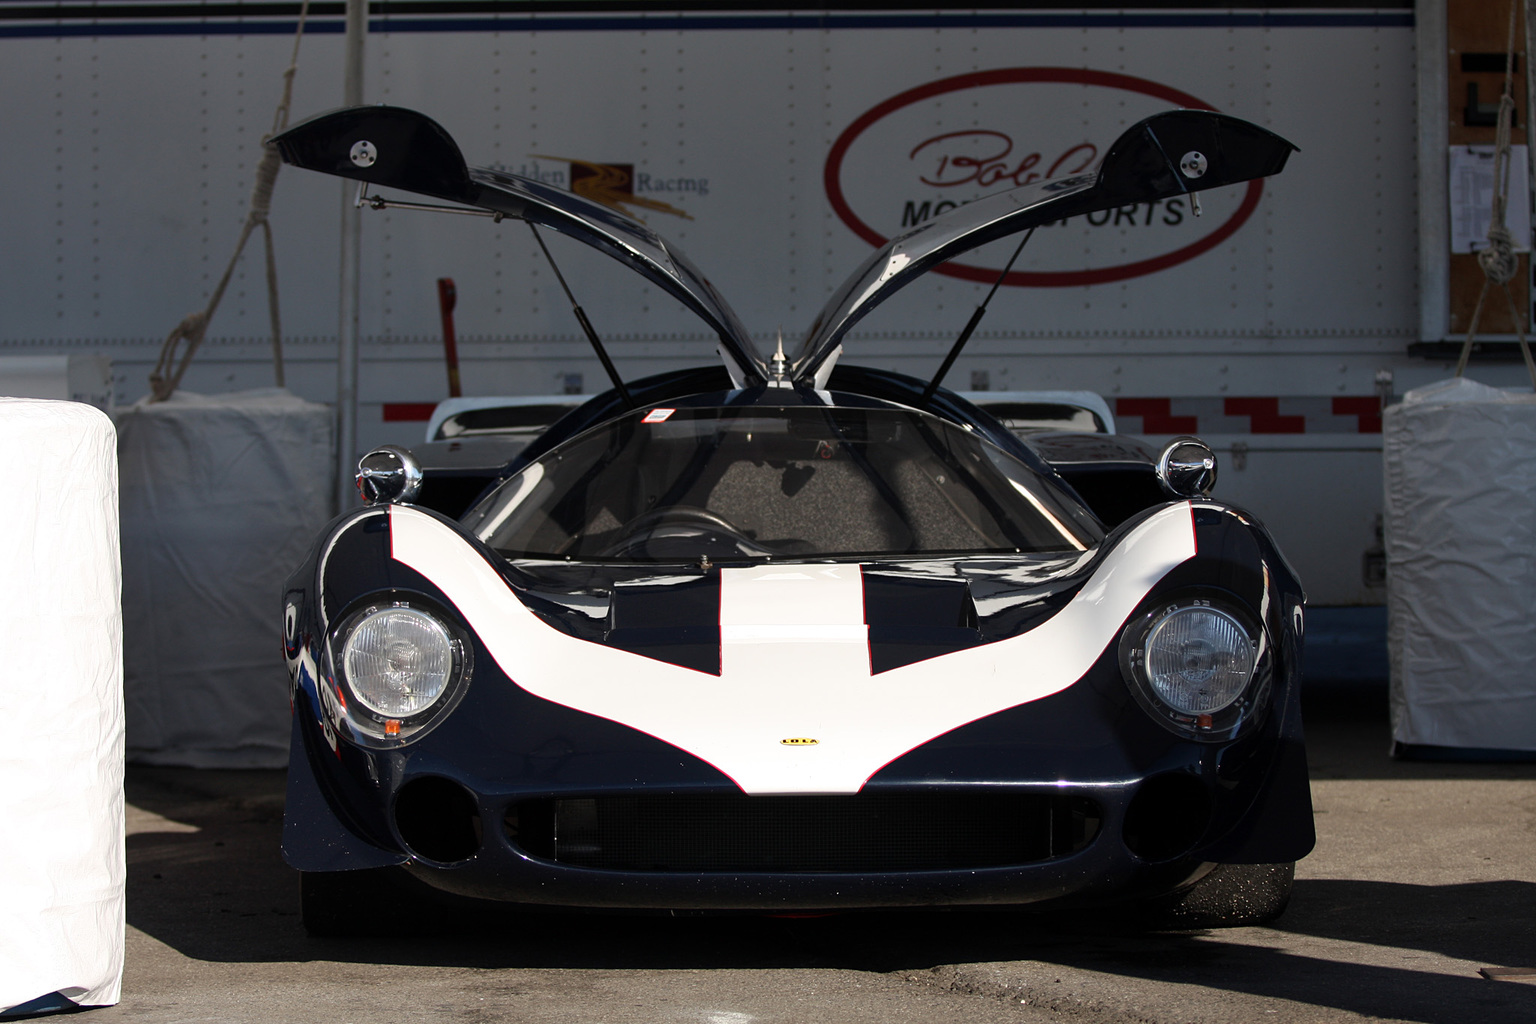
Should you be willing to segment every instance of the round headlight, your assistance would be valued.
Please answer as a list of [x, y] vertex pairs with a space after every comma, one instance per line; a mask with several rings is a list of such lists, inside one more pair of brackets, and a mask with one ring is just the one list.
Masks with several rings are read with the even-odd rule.
[[1170, 611], [1151, 628], [1144, 641], [1144, 668], [1147, 682], [1160, 699], [1175, 710], [1190, 715], [1215, 713], [1227, 707], [1239, 698], [1252, 677], [1256, 660], [1256, 645], [1245, 627], [1233, 616], [1212, 606], [1192, 605]]
[[413, 607], [395, 606], [373, 610], [362, 617], [348, 633], [342, 651], [343, 673], [356, 698], [369, 709], [388, 718], [405, 719], [428, 708], [442, 696], [452, 679], [455, 665], [455, 643], [445, 626], [434, 617]]

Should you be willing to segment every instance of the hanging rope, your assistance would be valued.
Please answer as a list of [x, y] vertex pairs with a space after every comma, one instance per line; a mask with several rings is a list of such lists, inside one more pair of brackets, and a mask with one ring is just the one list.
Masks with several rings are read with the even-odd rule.
[[271, 199], [282, 160], [269, 140], [288, 126], [292, 89], [310, 1], [302, 0], [290, 62], [282, 74], [284, 82], [281, 99], [275, 111], [272, 130], [261, 139], [262, 155], [257, 166], [247, 216], [233, 253], [205, 308], [187, 315], [170, 333], [163, 345], [155, 368], [149, 376], [153, 402], [164, 401], [174, 394], [204, 337], [209, 323], [220, 303], [247, 241], [258, 227], [263, 231], [268, 305], [272, 336], [275, 382], [278, 387], [285, 386], [274, 240], [269, 218]]
[[1515, 106], [1512, 89], [1518, 0], [1511, 0], [1506, 55], [1504, 85], [1498, 109], [1494, 161], [1495, 184], [1486, 248], [1477, 251], [1477, 260], [1484, 274], [1484, 280], [1459, 357], [1455, 375], [1458, 379], [1464, 375], [1486, 300], [1491, 286], [1498, 285], [1505, 295], [1526, 367], [1536, 389], [1536, 367], [1526, 337], [1523, 320], [1509, 284], [1519, 270], [1513, 236], [1506, 224], [1511, 164], [1511, 133]]

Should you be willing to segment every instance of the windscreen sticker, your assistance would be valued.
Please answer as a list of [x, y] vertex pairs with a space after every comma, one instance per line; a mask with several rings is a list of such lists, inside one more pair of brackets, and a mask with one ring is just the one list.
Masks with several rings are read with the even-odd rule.
[[673, 415], [676, 410], [672, 408], [654, 408], [643, 417], [642, 423], [649, 424], [663, 423]]

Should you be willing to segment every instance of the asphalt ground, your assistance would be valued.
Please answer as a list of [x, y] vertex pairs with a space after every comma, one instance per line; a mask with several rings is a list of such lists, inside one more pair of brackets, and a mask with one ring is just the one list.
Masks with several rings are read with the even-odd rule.
[[885, 913], [796, 920], [757, 917], [681, 918], [496, 912], [404, 938], [310, 939], [299, 924], [297, 878], [278, 853], [283, 786], [282, 773], [130, 767], [128, 775], [128, 938], [123, 1002], [78, 1019], [96, 1022], [516, 1022], [753, 1024], [757, 1022], [1143, 1022], [1149, 1024], [1274, 1021], [1536, 1022], [1536, 981], [1487, 980], [1478, 969], [1536, 967], [1536, 765], [1424, 764], [1389, 760], [1384, 688], [1366, 685], [1312, 690], [1306, 702], [1319, 846], [1299, 867], [1292, 906], [1273, 927], [1154, 934], [1080, 915], [1043, 917], [1013, 913]]

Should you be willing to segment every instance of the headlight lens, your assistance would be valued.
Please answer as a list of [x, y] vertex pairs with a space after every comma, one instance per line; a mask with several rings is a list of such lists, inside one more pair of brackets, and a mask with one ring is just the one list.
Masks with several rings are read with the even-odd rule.
[[455, 667], [455, 642], [443, 624], [424, 610], [398, 605], [372, 610], [359, 619], [347, 635], [342, 650], [343, 671], [354, 696], [371, 711], [388, 718], [404, 719], [424, 711], [439, 699], [452, 681]]
[[1252, 677], [1256, 658], [1256, 645], [1242, 624], [1231, 615], [1215, 607], [1195, 605], [1174, 609], [1157, 622], [1145, 637], [1145, 666], [1146, 680], [1160, 699], [1179, 712], [1190, 715], [1215, 713], [1236, 702]]
[[1268, 707], [1272, 683], [1273, 661], [1267, 632], [1258, 617], [1223, 593], [1190, 590], [1177, 595], [1128, 622], [1120, 638], [1120, 666], [1134, 698], [1156, 721], [1184, 737], [1210, 742], [1228, 741], [1261, 719]]

